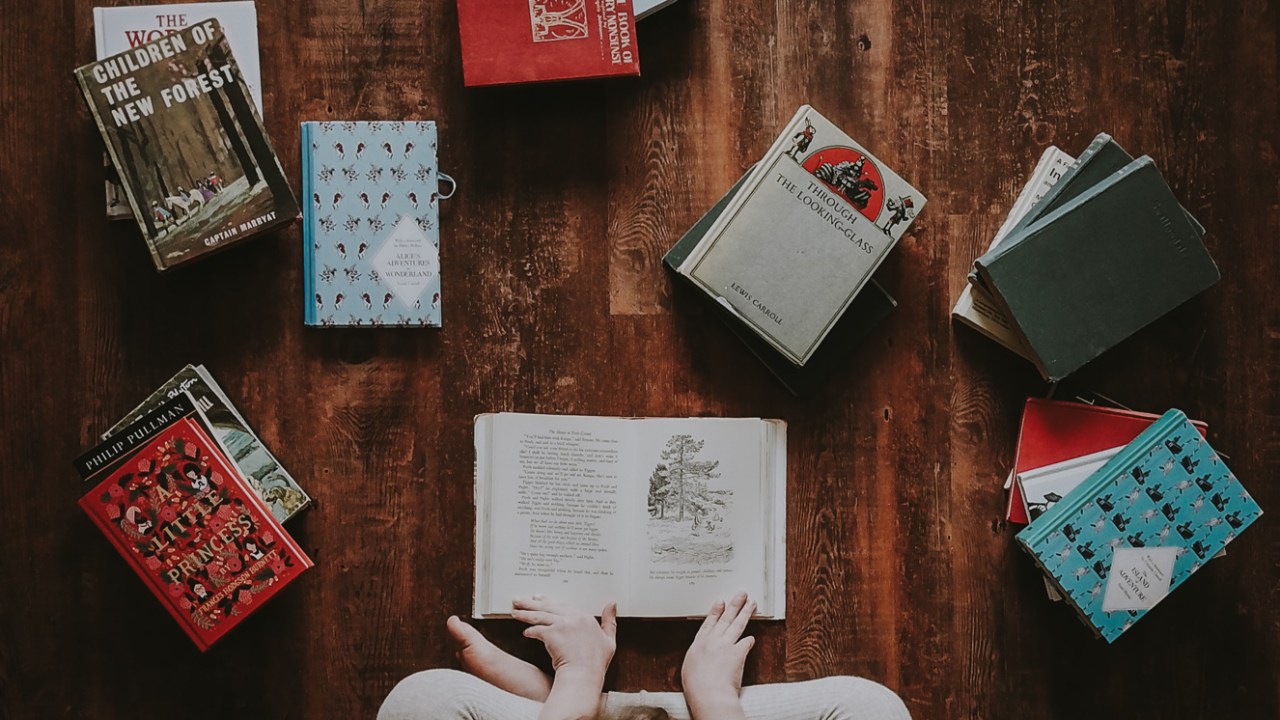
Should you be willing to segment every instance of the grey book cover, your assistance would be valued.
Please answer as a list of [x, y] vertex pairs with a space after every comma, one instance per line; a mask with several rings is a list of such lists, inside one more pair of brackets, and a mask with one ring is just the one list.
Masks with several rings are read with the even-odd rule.
[[1007, 250], [979, 258], [976, 268], [1014, 322], [1036, 357], [1036, 365], [1047, 381], [1058, 381], [1216, 282], [1220, 274], [1202, 241], [1198, 227], [1182, 209], [1150, 158], [1145, 155], [1021, 231], [1022, 237]]
[[[797, 396], [809, 395], [826, 381], [849, 357], [871, 331], [897, 306], [897, 301], [873, 278], [857, 295], [810, 360], [803, 366], [796, 366], [742, 322], [741, 318], [690, 282], [689, 286], [705, 298], [732, 331], [782, 384], [788, 391]], [[741, 189], [749, 176], [749, 171], [705, 214], [686, 233], [664, 256], [664, 264], [674, 271], [680, 266]]]
[[803, 105], [676, 270], [708, 294], [796, 366], [805, 366], [927, 201], [922, 195], [812, 107]]

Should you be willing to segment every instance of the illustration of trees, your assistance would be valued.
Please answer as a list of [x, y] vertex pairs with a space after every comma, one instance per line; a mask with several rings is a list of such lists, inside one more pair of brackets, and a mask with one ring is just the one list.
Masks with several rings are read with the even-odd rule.
[[650, 478], [649, 506], [651, 515], [665, 519], [668, 511], [675, 513], [677, 522], [683, 522], [688, 518], [692, 520], [692, 528], [696, 530], [704, 518], [712, 512], [716, 506], [724, 506], [724, 500], [707, 486], [708, 481], [721, 476], [717, 471], [719, 461], [698, 460], [697, 456], [705, 445], [705, 440], [695, 440], [691, 435], [677, 434], [670, 438], [661, 454], [662, 463], [658, 464]]

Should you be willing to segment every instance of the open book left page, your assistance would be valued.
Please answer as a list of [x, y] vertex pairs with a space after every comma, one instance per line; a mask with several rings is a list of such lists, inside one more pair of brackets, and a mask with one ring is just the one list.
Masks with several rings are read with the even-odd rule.
[[785, 423], [758, 419], [640, 419], [500, 413], [476, 419], [476, 583], [473, 612], [476, 617], [509, 615], [513, 597], [541, 593], [594, 614], [616, 599], [620, 615], [635, 617], [684, 617], [701, 615], [717, 599], [745, 589], [758, 603], [760, 617], [781, 618], [785, 613]]

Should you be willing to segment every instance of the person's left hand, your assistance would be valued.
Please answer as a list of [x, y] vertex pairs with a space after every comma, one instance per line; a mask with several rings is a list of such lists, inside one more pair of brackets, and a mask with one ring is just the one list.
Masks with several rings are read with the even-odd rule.
[[539, 639], [545, 646], [558, 676], [565, 669], [579, 670], [603, 676], [616, 650], [617, 606], [612, 602], [604, 607], [599, 624], [592, 616], [567, 606], [551, 601], [540, 595], [535, 595], [530, 598], [520, 597], [513, 601], [512, 617], [530, 625], [524, 632], [525, 637]]

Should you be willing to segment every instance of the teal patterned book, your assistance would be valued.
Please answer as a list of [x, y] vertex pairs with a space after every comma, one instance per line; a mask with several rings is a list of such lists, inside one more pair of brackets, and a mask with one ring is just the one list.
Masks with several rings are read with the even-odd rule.
[[1170, 410], [1085, 482], [1016, 537], [1095, 631], [1111, 643], [1263, 514], [1260, 508], [1182, 411]]

